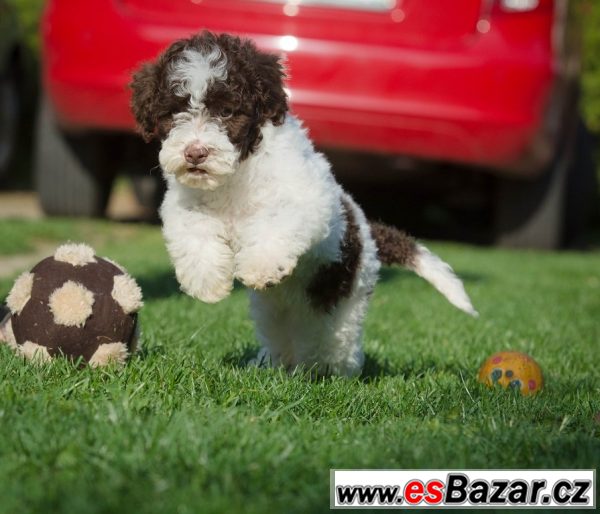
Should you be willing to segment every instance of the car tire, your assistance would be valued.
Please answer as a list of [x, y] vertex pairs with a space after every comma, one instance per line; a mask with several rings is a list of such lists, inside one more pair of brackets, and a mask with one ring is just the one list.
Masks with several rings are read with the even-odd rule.
[[101, 134], [70, 134], [61, 129], [56, 122], [54, 114], [47, 98], [43, 97], [38, 111], [36, 147], [34, 169], [36, 186], [44, 212], [49, 215], [58, 216], [103, 217], [105, 213], [109, 198], [114, 176], [107, 158], [110, 154], [106, 139]]
[[587, 132], [582, 122], [578, 120], [563, 138], [554, 158], [546, 170], [534, 179], [526, 180], [499, 178], [496, 186], [496, 207], [495, 211], [496, 241], [500, 246], [515, 248], [554, 249], [562, 248], [584, 232], [587, 221], [584, 212], [588, 210], [594, 192], [592, 188], [580, 186], [589, 183], [594, 174], [591, 156], [591, 147], [587, 142]]
[[19, 118], [20, 108], [18, 91], [19, 89], [17, 75], [10, 69], [7, 73], [0, 74], [0, 178], [6, 174], [14, 156], [17, 143], [19, 127]]

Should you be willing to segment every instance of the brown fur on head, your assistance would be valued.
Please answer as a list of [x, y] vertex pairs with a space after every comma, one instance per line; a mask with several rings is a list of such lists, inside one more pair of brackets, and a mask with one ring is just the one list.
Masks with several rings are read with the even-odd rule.
[[288, 108], [286, 95], [283, 88], [284, 71], [276, 55], [259, 51], [252, 41], [225, 34], [218, 35], [205, 31], [190, 38], [177, 41], [168, 48], [153, 62], [144, 64], [134, 75], [130, 85], [132, 92], [131, 108], [144, 138], [148, 141], [154, 138], [164, 138], [170, 129], [174, 115], [188, 110], [190, 97], [177, 96], [169, 76], [175, 64], [185, 50], [195, 50], [205, 55], [218, 48], [226, 60], [226, 77], [224, 81], [211, 80], [204, 95], [203, 103], [210, 116], [221, 119], [226, 127], [229, 140], [239, 149], [242, 160], [256, 148], [261, 139], [260, 129], [268, 120], [277, 125], [282, 124]]

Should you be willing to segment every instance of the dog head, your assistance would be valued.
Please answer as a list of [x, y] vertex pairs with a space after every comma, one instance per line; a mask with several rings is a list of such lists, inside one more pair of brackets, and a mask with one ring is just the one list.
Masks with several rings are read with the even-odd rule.
[[284, 72], [277, 56], [259, 51], [251, 41], [225, 34], [217, 35], [206, 31], [187, 39], [176, 41], [153, 62], [144, 64], [133, 76], [131, 107], [142, 134], [147, 141], [158, 137], [162, 142], [159, 160], [165, 174], [175, 176], [180, 183], [190, 187], [209, 190], [217, 189], [258, 146], [262, 138], [261, 129], [268, 121], [278, 126], [283, 123], [288, 107], [283, 85]]

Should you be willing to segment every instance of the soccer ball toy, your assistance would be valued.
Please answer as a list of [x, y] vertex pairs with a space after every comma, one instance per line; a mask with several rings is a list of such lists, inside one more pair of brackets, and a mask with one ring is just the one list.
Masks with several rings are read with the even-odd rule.
[[530, 395], [535, 394], [541, 390], [543, 386], [543, 377], [541, 368], [535, 360], [527, 354], [515, 351], [505, 351], [496, 353], [491, 356], [484, 362], [479, 371], [478, 380], [483, 383], [492, 387], [498, 384], [505, 388], [509, 388], [518, 390], [524, 395]]
[[112, 362], [123, 363], [137, 348], [137, 312], [143, 304], [141, 290], [133, 278], [119, 265], [107, 259], [96, 256], [92, 248], [84, 244], [69, 243], [59, 247], [53, 255], [41, 261], [30, 271], [19, 276], [6, 300], [11, 316], [0, 329], [9, 345], [26, 358], [44, 362], [61, 355], [74, 360], [81, 358], [92, 366], [101, 366]]

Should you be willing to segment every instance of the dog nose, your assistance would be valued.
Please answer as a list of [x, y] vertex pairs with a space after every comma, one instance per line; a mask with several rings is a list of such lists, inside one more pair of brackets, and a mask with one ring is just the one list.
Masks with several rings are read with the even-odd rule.
[[209, 152], [207, 148], [197, 143], [194, 143], [187, 146], [184, 150], [184, 156], [186, 161], [191, 164], [196, 165], [202, 163], [206, 158]]

